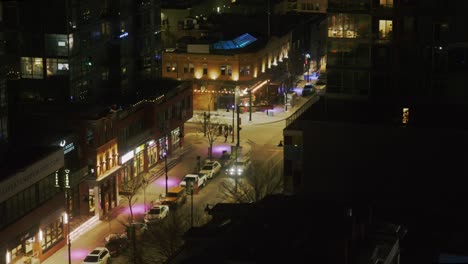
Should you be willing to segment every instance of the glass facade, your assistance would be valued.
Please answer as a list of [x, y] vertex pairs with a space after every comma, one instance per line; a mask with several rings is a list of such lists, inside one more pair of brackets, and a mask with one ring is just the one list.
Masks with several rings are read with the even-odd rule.
[[68, 56], [68, 40], [67, 35], [51, 34], [46, 34], [45, 36], [45, 40], [46, 56], [50, 57], [57, 56]]
[[369, 15], [361, 14], [349, 14], [338, 13], [334, 14], [330, 14], [328, 17], [328, 38], [369, 38], [371, 31], [371, 18]]
[[18, 193], [12, 197], [5, 201], [0, 204], [0, 215], [3, 215], [0, 219], [0, 229], [5, 226], [13, 222], [21, 217], [35, 208], [39, 205], [50, 199], [57, 194], [60, 190], [55, 187], [55, 173], [53, 173], [31, 186]]

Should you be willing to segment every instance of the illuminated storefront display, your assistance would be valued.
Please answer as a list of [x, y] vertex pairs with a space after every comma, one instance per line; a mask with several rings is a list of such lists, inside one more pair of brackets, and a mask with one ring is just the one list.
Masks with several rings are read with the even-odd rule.
[[158, 154], [157, 145], [155, 140], [152, 140], [147, 143], [148, 162], [149, 167], [150, 167], [156, 164], [158, 160]]

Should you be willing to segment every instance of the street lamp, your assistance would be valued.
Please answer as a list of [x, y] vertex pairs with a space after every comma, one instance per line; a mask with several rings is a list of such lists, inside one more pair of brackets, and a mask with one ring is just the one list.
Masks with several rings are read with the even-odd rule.
[[164, 159], [165, 169], [165, 194], [167, 198], [168, 188], [168, 173], [167, 156], [167, 147], [166, 145], [164, 151], [163, 149], [163, 153], [162, 155]]
[[234, 143], [234, 117], [235, 107], [234, 103], [231, 107], [232, 111], [232, 139], [231, 143]]
[[143, 185], [144, 202], [144, 211], [146, 214], [147, 210], [146, 197], [146, 188], [148, 184], [148, 180], [145, 178], [144, 177], [142, 183]]
[[69, 195], [70, 197], [69, 191], [67, 188], [65, 192], [66, 202], [66, 212], [65, 216], [66, 216], [64, 220], [66, 220], [67, 228], [68, 229], [67, 233], [68, 259], [68, 263], [71, 264], [71, 247], [70, 228], [70, 221], [69, 216], [70, 218], [69, 201]]
[[193, 222], [193, 197], [194, 193], [193, 186], [194, 182], [192, 181], [190, 182], [191, 188], [191, 227], [192, 229], [194, 225]]

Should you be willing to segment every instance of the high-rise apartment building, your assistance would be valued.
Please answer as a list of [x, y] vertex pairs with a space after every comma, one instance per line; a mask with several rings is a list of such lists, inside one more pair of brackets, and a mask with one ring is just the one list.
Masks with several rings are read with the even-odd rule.
[[[140, 94], [135, 81], [149, 79], [158, 79], [160, 75], [160, 35], [155, 33], [160, 29], [160, 2], [155, 0], [139, 1], [79, 1], [75, 0], [57, 1], [5, 1], [1, 3], [0, 28], [1, 50], [0, 55], [5, 63], [1, 69], [6, 79], [34, 80], [34, 86], [42, 85], [39, 83], [56, 79], [63, 80], [58, 86], [41, 89], [23, 89], [22, 98], [40, 102], [95, 102], [108, 97], [109, 92], [113, 94], [112, 100], [117, 101], [119, 96], [136, 97]], [[30, 82], [23, 85], [29, 86]], [[54, 87], [60, 91], [54, 91]]]
[[427, 1], [405, 0], [328, 0], [328, 46], [327, 63], [328, 81], [327, 92], [328, 96], [341, 95], [361, 96], [372, 100], [400, 102], [404, 104], [419, 103], [465, 103], [467, 94], [464, 85], [467, 81], [467, 77], [460, 73], [467, 67], [466, 56], [468, 38], [466, 32], [466, 19], [456, 10], [465, 9], [468, 3], [464, 1], [443, 1], [433, 0]]

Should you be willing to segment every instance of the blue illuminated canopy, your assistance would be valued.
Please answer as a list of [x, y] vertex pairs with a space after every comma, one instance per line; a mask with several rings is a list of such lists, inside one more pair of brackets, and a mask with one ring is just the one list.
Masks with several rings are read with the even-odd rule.
[[238, 49], [243, 48], [257, 40], [256, 38], [247, 33], [244, 34], [232, 40], [224, 41], [219, 41], [213, 44], [213, 48], [216, 49], [225, 49], [223, 50], [232, 49]]

